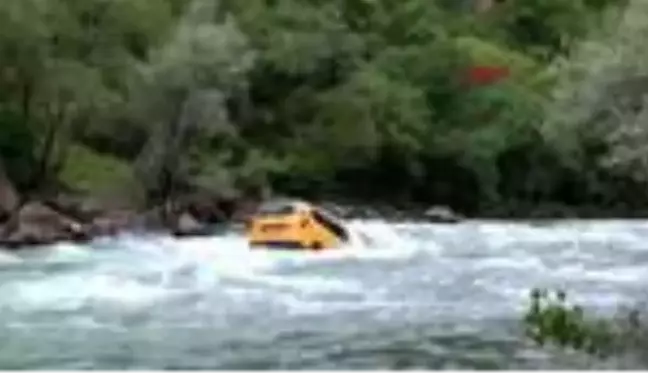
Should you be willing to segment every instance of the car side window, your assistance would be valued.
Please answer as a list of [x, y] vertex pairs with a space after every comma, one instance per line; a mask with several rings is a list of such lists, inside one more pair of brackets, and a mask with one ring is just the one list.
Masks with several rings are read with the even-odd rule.
[[314, 219], [320, 224], [326, 227], [343, 240], [348, 240], [348, 236], [346, 230], [338, 224], [329, 219], [319, 211], [314, 208], [311, 212]]

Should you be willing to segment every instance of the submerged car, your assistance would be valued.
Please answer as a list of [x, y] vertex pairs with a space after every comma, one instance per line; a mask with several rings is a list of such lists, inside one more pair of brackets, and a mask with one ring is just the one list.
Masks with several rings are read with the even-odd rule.
[[293, 200], [275, 200], [261, 204], [248, 221], [246, 231], [250, 247], [255, 248], [314, 250], [337, 248], [349, 241], [350, 237], [349, 232], [340, 219], [323, 209], [306, 202]]

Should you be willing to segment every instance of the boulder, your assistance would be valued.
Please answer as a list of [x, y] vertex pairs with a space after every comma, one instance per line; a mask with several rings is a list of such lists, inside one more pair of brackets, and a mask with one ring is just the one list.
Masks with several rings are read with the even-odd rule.
[[187, 211], [198, 221], [212, 224], [224, 222], [230, 218], [234, 212], [235, 205], [234, 201], [223, 198], [213, 193], [205, 192], [200, 192], [184, 197], [179, 201], [180, 209], [183, 211]]
[[454, 223], [462, 220], [462, 217], [447, 206], [433, 206], [425, 211], [423, 214], [425, 219], [430, 222], [445, 223]]
[[173, 234], [177, 236], [190, 236], [205, 235], [209, 234], [209, 231], [207, 225], [200, 222], [193, 216], [189, 212], [181, 213], [177, 220], [176, 225], [173, 230]]
[[76, 221], [61, 214], [39, 202], [31, 202], [24, 205], [17, 214], [12, 217], [10, 222], [7, 223], [3, 232], [1, 244], [11, 247], [17, 247], [27, 245], [37, 245], [52, 244], [59, 241], [84, 241], [90, 238], [85, 226]]
[[116, 210], [112, 211], [105, 211], [94, 218], [90, 224], [90, 233], [93, 237], [102, 236], [110, 236], [115, 235], [121, 232], [132, 230], [138, 226], [138, 218], [140, 218], [135, 212], [128, 210]]

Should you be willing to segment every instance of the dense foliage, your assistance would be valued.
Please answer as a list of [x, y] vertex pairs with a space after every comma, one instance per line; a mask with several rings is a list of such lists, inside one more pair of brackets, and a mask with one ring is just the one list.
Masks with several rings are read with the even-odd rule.
[[[598, 159], [607, 155], [611, 146], [602, 135], [580, 136], [582, 126], [566, 126], [568, 134], [554, 135], [556, 107], [553, 92], [583, 85], [580, 81], [562, 79], [566, 69], [556, 62], [570, 59], [576, 47], [597, 35], [598, 25], [606, 24], [613, 34], [618, 21], [612, 16], [627, 6], [622, 0], [540, 0], [498, 1], [488, 12], [473, 12], [470, 1], [418, 0], [389, 1], [385, 0], [274, 0], [256, 1], [224, 0], [13, 0], [0, 2], [0, 151], [10, 175], [23, 190], [33, 194], [52, 187], [66, 187], [86, 193], [104, 193], [111, 189], [143, 203], [156, 203], [187, 191], [205, 189], [225, 194], [271, 190], [307, 197], [338, 197], [395, 203], [447, 204], [468, 214], [508, 214], [540, 205], [596, 206], [609, 210], [647, 206], [643, 182], [628, 173], [602, 166]], [[505, 68], [507, 77], [480, 84], [473, 74], [479, 66]], [[556, 82], [570, 81], [568, 88]]]

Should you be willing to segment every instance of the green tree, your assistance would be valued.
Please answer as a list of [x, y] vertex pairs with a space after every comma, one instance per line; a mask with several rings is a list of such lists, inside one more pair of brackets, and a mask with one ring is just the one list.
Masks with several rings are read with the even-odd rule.
[[167, 42], [152, 53], [150, 61], [141, 66], [141, 77], [134, 88], [137, 95], [136, 104], [140, 109], [141, 120], [150, 123], [148, 129], [149, 139], [138, 159], [138, 170], [151, 202], [158, 203], [167, 201], [183, 188], [192, 184], [194, 155], [204, 143], [215, 136], [224, 136], [234, 130], [229, 124], [225, 103], [228, 94], [241, 85], [247, 84], [246, 73], [254, 61], [254, 55], [248, 47], [247, 38], [239, 30], [234, 19], [227, 17], [221, 21], [216, 19], [218, 9], [213, 1], [196, 0], [192, 3]]

